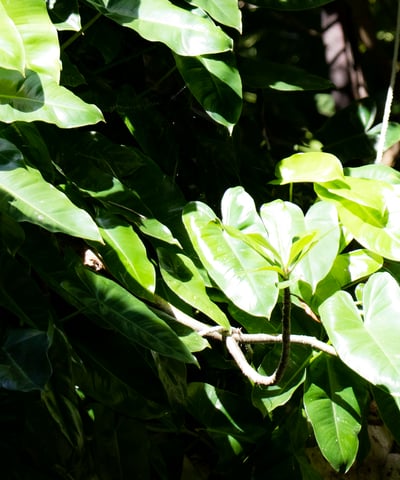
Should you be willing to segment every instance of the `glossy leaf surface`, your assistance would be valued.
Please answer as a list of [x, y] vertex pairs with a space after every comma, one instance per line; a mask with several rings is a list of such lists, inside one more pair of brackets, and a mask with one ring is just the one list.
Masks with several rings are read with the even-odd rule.
[[186, 229], [193, 245], [203, 264], [212, 278], [230, 300], [243, 310], [253, 315], [269, 317], [277, 300], [278, 291], [276, 287], [277, 273], [266, 269], [271, 265], [243, 242], [226, 233], [212, 210], [204, 204], [198, 202], [190, 204], [185, 208], [183, 218]]
[[126, 287], [134, 292], [139, 292], [143, 289], [151, 293], [155, 292], [155, 270], [153, 265], [147, 257], [146, 248], [138, 235], [129, 224], [115, 216], [108, 214], [104, 209], [96, 218], [105, 246], [99, 246], [98, 248], [106, 265], [113, 273]]
[[242, 107], [242, 88], [240, 76], [234, 64], [233, 56], [225, 54], [217, 56], [205, 56], [187, 57], [175, 55], [176, 64], [186, 84], [208, 115], [217, 122], [225, 126], [231, 131], [238, 120], [240, 116]]
[[387, 273], [376, 273], [370, 277], [363, 290], [363, 319], [352, 298], [347, 292], [341, 291], [336, 293], [330, 297], [320, 306], [319, 311], [323, 324], [328, 333], [329, 337], [343, 362], [360, 375], [374, 385], [382, 387], [395, 396], [400, 395], [400, 358], [398, 347], [398, 340], [400, 333], [398, 318], [400, 310], [400, 289], [396, 281]]
[[190, 305], [203, 313], [220, 325], [228, 329], [230, 325], [227, 317], [217, 305], [211, 301], [207, 293], [203, 278], [189, 257], [179, 253], [176, 253], [164, 248], [159, 248], [157, 252], [159, 258], [162, 277], [171, 290], [183, 300]]
[[359, 382], [357, 376], [337, 359], [329, 357], [324, 353], [312, 363], [308, 373], [305, 387], [304, 402], [306, 413], [312, 425], [321, 452], [334, 469], [343, 473], [347, 472], [354, 462], [358, 451], [359, 441], [357, 436], [361, 429], [361, 417], [367, 394], [366, 390]]
[[152, 41], [158, 41], [164, 43], [177, 54], [192, 56], [223, 52], [232, 49], [232, 40], [208, 18], [190, 12], [173, 4], [166, 0], [144, 0], [138, 1], [120, 0], [110, 3], [105, 0], [89, 0], [92, 4], [108, 17], [125, 26], [133, 29], [146, 39]]
[[343, 178], [343, 169], [341, 163], [334, 155], [321, 152], [308, 152], [306, 153], [297, 153], [280, 161], [277, 165], [275, 171], [276, 178], [280, 179], [272, 182], [273, 183], [286, 184], [300, 182], [316, 182], [321, 183]]
[[400, 239], [397, 226], [399, 192], [396, 187], [383, 181], [373, 180], [367, 178], [345, 177], [345, 182], [331, 182], [321, 185], [315, 185], [315, 190], [319, 197], [336, 204], [340, 219], [347, 229], [360, 244], [378, 254], [394, 260], [400, 259]]
[[215, 20], [219, 23], [234, 28], [240, 32], [241, 32], [241, 12], [239, 8], [238, 2], [235, 0], [225, 0], [218, 2], [211, 0], [185, 0], [190, 4], [198, 7], [205, 11]]
[[85, 269], [81, 269], [80, 275], [87, 288], [87, 291], [75, 284], [66, 281], [62, 286], [66, 291], [74, 297], [76, 302], [86, 308], [89, 315], [93, 318], [99, 320], [101, 325], [105, 324], [118, 332], [130, 341], [151, 349], [161, 354], [184, 362], [195, 363], [195, 359], [190, 353], [171, 328], [144, 303], [136, 298], [116, 283], [110, 280]]
[[1, 201], [9, 205], [8, 209], [11, 216], [19, 221], [27, 221], [41, 226], [52, 232], [61, 232], [78, 237], [99, 241], [101, 240], [97, 227], [92, 219], [86, 211], [75, 206], [68, 197], [44, 180], [39, 171], [25, 164], [21, 153], [13, 144], [1, 138], [0, 143], [0, 177]]

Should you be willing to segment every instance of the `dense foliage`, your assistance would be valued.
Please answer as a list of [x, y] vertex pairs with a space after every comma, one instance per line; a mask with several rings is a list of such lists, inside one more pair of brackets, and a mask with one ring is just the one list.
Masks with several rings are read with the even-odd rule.
[[[342, 474], [361, 465], [369, 450], [369, 419], [374, 408], [396, 441], [400, 442], [400, 320], [400, 231], [399, 227], [400, 175], [394, 168], [374, 163], [385, 91], [375, 73], [362, 66], [370, 87], [369, 96], [335, 111], [331, 70], [325, 56], [320, 14], [348, 3], [323, 0], [254, 0], [250, 3], [233, 0], [48, 0], [0, 0], [0, 419], [1, 477], [7, 479], [71, 479], [75, 480], [249, 478], [321, 479], [321, 470], [310, 453], [316, 445], [332, 469]], [[371, 2], [363, 7], [379, 25], [381, 57], [391, 59], [395, 2]], [[389, 123], [385, 149], [400, 141], [400, 124]], [[370, 52], [367, 43], [358, 45], [362, 65]]]

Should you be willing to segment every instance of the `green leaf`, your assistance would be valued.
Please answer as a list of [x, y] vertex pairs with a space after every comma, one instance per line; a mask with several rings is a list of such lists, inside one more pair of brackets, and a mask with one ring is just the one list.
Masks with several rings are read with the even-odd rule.
[[0, 350], [0, 384], [4, 389], [26, 392], [36, 390], [43, 390], [51, 375], [51, 366], [49, 362], [48, 355], [49, 341], [46, 333], [35, 329], [12, 329], [7, 332]]
[[239, 186], [227, 189], [222, 198], [221, 205], [222, 222], [226, 225], [232, 226], [246, 234], [255, 233], [259, 233], [266, 235], [265, 227], [256, 209], [255, 203], [252, 197], [243, 188]]
[[7, 70], [0, 68], [1, 77], [0, 82], [1, 89], [0, 94], [0, 120], [7, 123], [18, 121], [30, 122], [35, 121], [41, 121], [54, 124], [62, 128], [70, 128], [93, 124], [104, 120], [101, 111], [94, 105], [86, 103], [67, 89], [61, 86], [51, 77], [28, 69], [23, 76], [15, 70]]
[[197, 6], [206, 12], [215, 20], [219, 23], [234, 28], [240, 32], [242, 31], [241, 14], [237, 0], [224, 0], [217, 2], [210, 0], [185, 0], [191, 5]]
[[213, 301], [212, 302], [207, 293], [203, 278], [190, 258], [181, 253], [177, 253], [165, 248], [159, 248], [157, 250], [162, 277], [170, 289], [179, 297], [190, 305], [203, 313], [220, 325], [229, 330], [230, 325], [226, 316]]
[[234, 238], [226, 232], [212, 210], [206, 205], [200, 202], [194, 202], [186, 206], [183, 213], [183, 221], [192, 243], [200, 259], [212, 278], [230, 300], [241, 309], [255, 316], [263, 316], [269, 318], [277, 300], [278, 294], [276, 272], [268, 270], [270, 264], [242, 241]]
[[329, 337], [342, 360], [352, 369], [375, 386], [380, 386], [396, 397], [400, 396], [400, 357], [398, 351], [398, 340], [400, 333], [400, 325], [398, 321], [400, 310], [400, 288], [392, 276], [387, 273], [376, 273], [370, 277], [363, 290], [363, 306], [364, 322], [349, 293], [343, 291], [337, 292], [329, 298], [320, 306], [319, 311], [322, 322], [328, 333]]
[[309, 9], [316, 8], [329, 3], [334, 0], [254, 0], [253, 3], [258, 6], [263, 7], [280, 10], [304, 10]]
[[242, 108], [242, 90], [241, 79], [234, 63], [234, 57], [230, 54], [222, 54], [217, 56], [205, 56], [187, 57], [175, 55], [176, 64], [186, 84], [208, 115], [217, 122], [225, 126], [231, 131], [233, 127], [237, 122], [240, 116]]
[[312, 363], [307, 376], [304, 395], [304, 406], [308, 417], [312, 425], [317, 442], [323, 455], [335, 470], [345, 474], [355, 462], [359, 444], [358, 435], [361, 429], [363, 408], [367, 397], [367, 391], [358, 378], [344, 365], [338, 359], [322, 354]]
[[336, 204], [341, 222], [357, 241], [366, 248], [386, 258], [396, 260], [400, 260], [400, 237], [398, 229], [398, 203], [400, 199], [400, 190], [395, 186], [383, 181], [352, 177], [345, 177], [345, 181], [327, 183], [323, 185], [314, 185], [315, 190], [319, 197], [328, 201], [332, 201]]
[[155, 270], [153, 265], [147, 257], [146, 248], [138, 235], [129, 224], [115, 216], [111, 215], [103, 209], [96, 217], [96, 222], [106, 246], [98, 246], [97, 248], [106, 266], [113, 274], [118, 279], [131, 291], [138, 294], [143, 293], [143, 289], [153, 294], [155, 290]]
[[0, 1], [0, 29], [2, 33], [0, 41], [0, 66], [5, 69], [14, 69], [22, 73], [25, 71], [25, 54], [23, 42], [19, 32], [12, 18], [8, 14], [5, 8], [5, 1]]
[[231, 435], [238, 439], [242, 439], [246, 441], [256, 441], [264, 432], [262, 424], [262, 419], [258, 411], [251, 408], [245, 397], [217, 388], [207, 383], [194, 382], [188, 385], [188, 406], [191, 413], [195, 418], [205, 425], [210, 434], [220, 434]]
[[123, 26], [131, 28], [144, 38], [150, 41], [158, 41], [164, 43], [177, 54], [187, 56], [193, 56], [216, 53], [232, 50], [233, 43], [231, 38], [224, 33], [221, 28], [216, 26], [210, 18], [202, 16], [174, 5], [167, 0], [117, 0], [111, 3], [106, 0], [89, 0], [100, 12]]
[[244, 84], [254, 88], [267, 88], [280, 91], [315, 91], [328, 89], [332, 89], [334, 86], [329, 80], [309, 73], [300, 68], [290, 65], [285, 65], [267, 61], [264, 58], [263, 61], [245, 58], [246, 59], [240, 59], [239, 68]]
[[[254, 404], [264, 415], [287, 403], [298, 388], [305, 380], [305, 369], [309, 362], [311, 357], [311, 349], [304, 346], [296, 345], [292, 345], [288, 364], [283, 377], [278, 384], [268, 387], [253, 386], [252, 399]], [[274, 371], [279, 361], [281, 353], [281, 346], [279, 345], [264, 357], [261, 365], [257, 370], [260, 374], [269, 375]]]
[[52, 232], [61, 232], [74, 236], [91, 240], [102, 241], [96, 225], [87, 212], [74, 205], [65, 195], [43, 179], [39, 171], [26, 165], [20, 151], [11, 143], [4, 139], [0, 139], [0, 204], [16, 221], [27, 221], [41, 226]]
[[312, 303], [317, 306], [323, 301], [335, 292], [346, 286], [350, 285], [357, 281], [370, 276], [381, 268], [383, 264], [382, 257], [367, 250], [363, 249], [353, 250], [353, 251], [341, 254], [336, 257], [331, 270], [325, 278], [318, 284]]
[[62, 286], [69, 294], [73, 296], [76, 302], [85, 308], [85, 313], [97, 321], [118, 332], [129, 340], [166, 356], [188, 363], [196, 363], [196, 360], [170, 327], [145, 304], [114, 282], [81, 267], [78, 273], [86, 286], [86, 290], [79, 286], [79, 284], [68, 281], [64, 282]]
[[338, 253], [340, 238], [340, 230], [336, 208], [327, 202], [318, 202], [309, 209], [305, 217], [305, 222], [307, 231], [315, 231], [316, 235], [312, 239], [316, 242], [312, 244], [310, 249], [299, 261], [292, 272], [292, 276], [302, 279], [309, 283], [314, 291], [317, 285], [330, 271]]
[[[0, 56], [0, 67], [16, 70], [23, 74], [28, 70], [51, 77], [54, 82], [59, 83], [61, 66], [59, 58], [59, 48], [57, 32], [48, 15], [45, 2], [38, 2], [34, 0], [16, 0], [12, 2], [0, 0], [0, 28], [2, 35], [0, 46], [0, 51], [8, 52], [8, 57], [15, 54], [14, 62], [3, 64]], [[3, 28], [5, 29], [6, 35], [3, 42]], [[10, 51], [10, 41], [14, 44]]]
[[275, 175], [280, 180], [275, 180], [271, 183], [283, 184], [305, 182], [316, 182], [321, 183], [343, 178], [343, 169], [339, 160], [332, 154], [321, 152], [308, 152], [306, 153], [297, 153], [280, 161], [275, 168]]
[[262, 220], [268, 234], [268, 240], [279, 255], [280, 264], [285, 270], [289, 268], [289, 262], [291, 254], [293, 241], [298, 240], [305, 232], [305, 227], [304, 216], [300, 208], [296, 205], [292, 203], [283, 201], [278, 199], [262, 206], [260, 211]]

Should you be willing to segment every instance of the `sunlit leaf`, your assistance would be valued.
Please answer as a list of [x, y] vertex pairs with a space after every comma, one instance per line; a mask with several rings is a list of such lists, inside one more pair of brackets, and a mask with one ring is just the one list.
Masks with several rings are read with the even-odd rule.
[[269, 317], [277, 300], [278, 290], [276, 285], [277, 279], [277, 273], [266, 269], [271, 265], [251, 248], [225, 231], [212, 210], [204, 204], [197, 202], [188, 205], [184, 210], [183, 218], [185, 226], [195, 250], [203, 264], [212, 278], [230, 300], [243, 310], [253, 315]]
[[331, 269], [339, 250], [340, 234], [340, 230], [336, 208], [327, 202], [318, 202], [309, 209], [305, 217], [305, 223], [307, 231], [312, 231], [316, 232], [310, 249], [299, 261], [292, 272], [293, 276], [301, 278], [311, 285], [313, 292], [317, 285], [328, 273]]
[[338, 209], [339, 217], [345, 227], [362, 246], [386, 258], [396, 260], [400, 260], [400, 237], [398, 229], [398, 221], [400, 192], [397, 187], [383, 181], [352, 177], [345, 177], [344, 188], [340, 188], [340, 183], [334, 182], [339, 188], [331, 189], [331, 182], [323, 185], [315, 185], [315, 190], [319, 197], [328, 201], [333, 201]]
[[220, 27], [216, 26], [209, 18], [201, 16], [179, 7], [166, 0], [118, 0], [111, 3], [106, 0], [89, 0], [99, 11], [120, 24], [136, 31], [144, 38], [150, 41], [158, 41], [164, 43], [177, 54], [192, 56], [223, 52], [232, 49], [233, 42], [230, 37], [225, 34]]
[[398, 340], [400, 333], [400, 325], [398, 321], [400, 310], [400, 288], [395, 280], [387, 273], [376, 273], [369, 278], [362, 292], [364, 320], [349, 293], [343, 291], [337, 292], [326, 300], [319, 309], [322, 322], [328, 333], [329, 337], [340, 357], [348, 366], [374, 385], [385, 389], [395, 397], [400, 396], [400, 358], [398, 346]]
[[[0, 56], [0, 67], [15, 69], [23, 73], [28, 70], [51, 77], [54, 82], [59, 83], [61, 65], [59, 59], [59, 48], [57, 32], [48, 15], [45, 2], [38, 2], [34, 0], [15, 0], [11, 2], [4, 0], [0, 0], [0, 29], [2, 33], [0, 43], [0, 52], [5, 46], [5, 52], [9, 52], [8, 56], [15, 54], [14, 62], [3, 64]], [[6, 33], [5, 39], [3, 40], [3, 27]], [[10, 51], [10, 41], [14, 44]], [[3, 42], [7, 42], [4, 46]]]
[[238, 2], [235, 0], [222, 0], [218, 2], [211, 0], [186, 0], [188, 4], [194, 5], [200, 8], [205, 11], [219, 23], [237, 29], [240, 33], [242, 29], [241, 20], [241, 12], [239, 8]]
[[277, 165], [275, 170], [275, 174], [278, 180], [271, 182], [282, 184], [305, 182], [316, 182], [321, 183], [343, 178], [343, 169], [339, 160], [333, 155], [322, 152], [308, 152], [306, 153], [297, 153], [280, 161]]
[[268, 239], [274, 248], [279, 254], [281, 264], [284, 269], [288, 268], [292, 247], [292, 243], [301, 237], [305, 232], [305, 225], [304, 216], [300, 208], [296, 205], [290, 202], [285, 202], [281, 200], [276, 200], [262, 206], [260, 211], [262, 220], [268, 234]]
[[228, 54], [223, 55], [187, 57], [175, 55], [176, 64], [186, 84], [208, 115], [216, 121], [231, 130], [238, 120], [240, 116], [242, 107], [242, 89], [240, 76], [234, 64], [233, 56]]
[[147, 257], [146, 249], [142, 241], [132, 227], [123, 220], [102, 210], [96, 218], [96, 222], [106, 246], [98, 246], [98, 251], [100, 252], [105, 264], [110, 270], [126, 287], [134, 292], [139, 292], [143, 289], [151, 293], [155, 292], [155, 270], [153, 265]]
[[86, 211], [75, 206], [66, 195], [44, 180], [39, 171], [25, 164], [21, 152], [12, 144], [4, 139], [0, 139], [0, 200], [2, 205], [11, 216], [18, 221], [26, 221], [36, 224], [53, 232], [62, 232], [74, 236], [93, 240], [102, 241], [95, 223]]
[[220, 325], [228, 329], [230, 325], [226, 316], [210, 298], [207, 294], [203, 278], [190, 258], [182, 254], [173, 252], [165, 248], [159, 248], [157, 251], [159, 259], [162, 277], [171, 290], [183, 300], [190, 305], [203, 313]]
[[54, 79], [44, 74], [39, 75], [34, 71], [27, 71], [24, 78], [16, 71], [5, 71], [0, 68], [3, 72], [0, 84], [3, 88], [0, 94], [0, 120], [7, 123], [19, 121], [31, 122], [36, 120], [54, 124], [62, 128], [70, 128], [93, 124], [103, 120], [102, 112], [94, 105], [86, 103], [70, 91], [59, 85]]

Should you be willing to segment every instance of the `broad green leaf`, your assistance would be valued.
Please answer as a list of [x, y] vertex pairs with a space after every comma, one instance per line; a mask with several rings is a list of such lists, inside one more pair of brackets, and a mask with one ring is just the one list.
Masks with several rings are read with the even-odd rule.
[[355, 461], [359, 445], [358, 434], [361, 430], [363, 410], [367, 396], [367, 391], [360, 380], [344, 365], [338, 359], [322, 354], [312, 363], [307, 376], [304, 395], [304, 405], [307, 416], [311, 423], [321, 452], [335, 470], [342, 473], [346, 473]]
[[41, 121], [54, 124], [62, 128], [70, 128], [93, 124], [103, 120], [102, 112], [94, 105], [86, 103], [70, 91], [60, 85], [51, 77], [31, 70], [27, 71], [24, 78], [16, 71], [6, 71], [0, 68], [1, 77], [0, 82], [1, 89], [0, 94], [0, 120], [6, 123], [21, 121], [29, 122], [36, 121]]
[[95, 320], [118, 332], [130, 341], [169, 357], [188, 363], [196, 363], [195, 359], [170, 327], [145, 304], [113, 281], [82, 268], [78, 273], [86, 286], [85, 290], [76, 283], [64, 282], [62, 286], [75, 300], [79, 304], [85, 309], [85, 313]]
[[250, 404], [245, 397], [221, 389], [206, 383], [194, 382], [188, 385], [188, 404], [189, 410], [194, 417], [202, 423], [210, 434], [218, 434], [231, 435], [237, 439], [241, 439], [245, 441], [256, 441], [264, 432], [261, 415], [256, 409], [252, 408]]
[[240, 59], [239, 70], [243, 79], [243, 83], [253, 88], [267, 88], [280, 91], [315, 91], [329, 89], [333, 89], [333, 84], [327, 79], [309, 73], [295, 66], [275, 63], [264, 60]]
[[25, 69], [25, 54], [23, 42], [19, 32], [12, 18], [8, 14], [5, 8], [5, 1], [0, 1], [0, 29], [2, 33], [0, 40], [0, 67], [6, 69], [17, 70], [22, 74]]
[[90, 240], [101, 241], [101, 237], [95, 223], [86, 211], [75, 206], [68, 197], [44, 180], [39, 171], [26, 165], [20, 151], [12, 144], [4, 139], [0, 139], [0, 203], [3, 209], [18, 221], [26, 221], [36, 224], [53, 232], [60, 232]]
[[234, 64], [233, 55], [227, 54], [220, 55], [188, 57], [175, 55], [175, 61], [179, 71], [188, 87], [209, 116], [217, 122], [225, 126], [231, 131], [238, 120], [240, 116], [242, 107], [242, 88], [240, 76]]
[[250, 195], [241, 187], [228, 188], [224, 194], [221, 203], [222, 221], [225, 229], [232, 237], [240, 239], [269, 261], [274, 262], [278, 261], [279, 255], [269, 240], [266, 229], [262, 220], [256, 209], [254, 201]]
[[340, 357], [350, 368], [374, 385], [385, 389], [395, 397], [400, 397], [400, 358], [398, 346], [398, 340], [400, 333], [400, 324], [398, 320], [400, 309], [400, 289], [396, 281], [387, 273], [376, 273], [369, 278], [363, 289], [363, 306], [364, 322], [349, 293], [343, 291], [337, 292], [326, 300], [319, 309], [322, 322], [328, 333], [329, 337]]
[[258, 6], [263, 7], [280, 10], [304, 10], [309, 9], [316, 8], [329, 3], [334, 0], [254, 0], [253, 3]]
[[167, 0], [117, 0], [113, 2], [106, 0], [89, 0], [98, 10], [109, 18], [126, 27], [131, 28], [144, 38], [150, 41], [158, 41], [164, 43], [177, 54], [187, 56], [193, 56], [216, 53], [232, 50], [233, 44], [232, 39], [224, 33], [222, 29], [214, 24], [210, 18], [204, 17], [173, 4]]
[[256, 209], [255, 203], [253, 199], [242, 187], [238, 186], [226, 190], [221, 201], [221, 207], [222, 221], [224, 225], [228, 225], [234, 227], [242, 232], [246, 234], [255, 233], [259, 233], [266, 235], [265, 227]]
[[376, 217], [377, 225], [382, 221], [380, 217], [384, 217], [386, 210], [384, 194], [384, 190], [393, 190], [389, 185], [384, 182], [362, 178], [352, 177], [344, 177], [343, 179], [326, 182], [316, 182], [315, 187], [316, 192], [322, 199], [325, 191], [329, 192], [328, 197], [336, 201], [340, 204], [348, 205], [350, 209], [353, 203], [357, 205], [353, 209], [366, 207], [371, 210], [372, 217]]
[[[254, 404], [264, 415], [270, 413], [278, 407], [286, 404], [298, 388], [305, 380], [305, 370], [311, 358], [311, 348], [298, 345], [292, 345], [288, 364], [283, 377], [278, 384], [269, 387], [253, 386], [252, 399]], [[264, 357], [261, 365], [258, 369], [259, 374], [270, 375], [275, 370], [280, 358], [281, 352], [280, 344]]]
[[155, 270], [153, 265], [147, 257], [146, 249], [140, 238], [130, 225], [123, 220], [102, 210], [96, 217], [96, 222], [99, 227], [105, 246], [97, 246], [106, 266], [113, 274], [127, 288], [135, 293], [142, 293], [143, 289], [151, 293], [155, 292]]
[[[397, 187], [383, 181], [351, 177], [346, 177], [344, 185], [348, 188], [332, 190], [328, 184], [314, 186], [319, 197], [328, 201], [332, 201], [336, 204], [341, 222], [357, 241], [364, 247], [386, 258], [396, 260], [400, 260], [400, 235], [398, 229], [398, 220], [400, 193]], [[348, 198], [352, 198], [349, 200], [343, 196], [343, 191]], [[350, 195], [349, 188], [353, 191]]]
[[228, 298], [241, 309], [255, 316], [263, 316], [269, 318], [277, 300], [278, 294], [276, 273], [266, 269], [271, 265], [242, 241], [232, 237], [224, 229], [212, 210], [206, 205], [200, 202], [194, 202], [186, 206], [183, 213], [183, 221], [192, 243], [200, 259], [211, 277]]
[[168, 287], [179, 297], [188, 304], [202, 312], [218, 324], [229, 330], [230, 325], [226, 316], [210, 298], [207, 293], [203, 278], [194, 264], [189, 258], [183, 254], [173, 252], [165, 248], [159, 248], [157, 251], [160, 264], [161, 274]]
[[329, 182], [334, 180], [343, 178], [343, 170], [340, 161], [332, 154], [321, 152], [308, 152], [306, 153], [297, 153], [280, 161], [277, 165], [275, 170], [275, 174], [278, 179], [271, 182], [282, 184], [305, 182]]
[[360, 167], [352, 168], [345, 168], [344, 171], [345, 175], [350, 177], [363, 178], [385, 182], [395, 186], [400, 186], [400, 172], [388, 166], [381, 164], [374, 164], [372, 165], [365, 165]]
[[304, 216], [300, 208], [296, 205], [292, 203], [283, 201], [278, 199], [262, 206], [260, 211], [262, 220], [268, 234], [268, 239], [274, 248], [279, 254], [281, 266], [285, 269], [289, 269], [289, 261], [293, 242], [297, 240], [306, 233], [305, 228]]
[[299, 260], [292, 273], [295, 279], [297, 277], [309, 283], [314, 291], [317, 285], [330, 271], [339, 251], [340, 230], [336, 208], [327, 202], [318, 202], [309, 209], [305, 217], [305, 223], [307, 231], [315, 231], [317, 235], [312, 239], [315, 241], [308, 252]]
[[217, 2], [213, 0], [185, 0], [190, 4], [198, 7], [207, 12], [213, 19], [222, 24], [236, 29], [241, 33], [242, 29], [241, 18], [241, 12], [239, 8], [238, 2], [235, 0], [224, 0]]
[[48, 357], [49, 341], [47, 334], [39, 330], [33, 329], [13, 329], [7, 331], [3, 338], [3, 342], [0, 348], [0, 386], [8, 390], [15, 390], [25, 392], [36, 390], [43, 390], [50, 377], [52, 372]]
[[[16, 41], [12, 51], [16, 53], [15, 65], [4, 65], [0, 61], [0, 66], [18, 70], [24, 74], [26, 70], [31, 70], [39, 74], [43, 74], [51, 78], [55, 83], [59, 82], [61, 66], [59, 58], [59, 48], [57, 32], [48, 15], [45, 1], [39, 2], [35, 0], [13, 0], [12, 2], [5, 0], [0, 0], [0, 11], [2, 38], [0, 45], [0, 51], [2, 50], [3, 34], [3, 25], [8, 30], [13, 23], [13, 36], [6, 35], [6, 41]], [[22, 63], [23, 68], [20, 68]]]
[[335, 292], [346, 286], [350, 285], [357, 281], [370, 276], [381, 268], [383, 264], [382, 257], [367, 250], [363, 249], [359, 249], [338, 255], [335, 259], [331, 269], [327, 276], [319, 283], [312, 301], [315, 306], [319, 306], [319, 304]]

